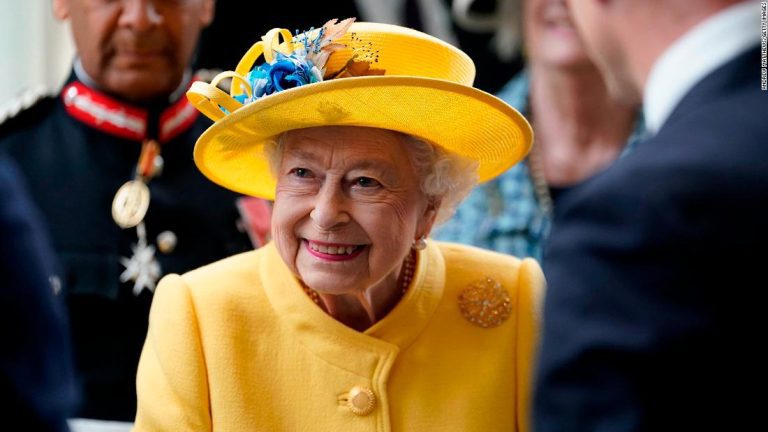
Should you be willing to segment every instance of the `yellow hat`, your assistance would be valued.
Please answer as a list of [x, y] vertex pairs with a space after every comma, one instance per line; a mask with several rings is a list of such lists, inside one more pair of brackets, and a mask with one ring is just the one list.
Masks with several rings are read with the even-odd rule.
[[[195, 82], [187, 93], [188, 98], [202, 112], [216, 122], [199, 137], [194, 150], [194, 159], [199, 169], [212, 181], [236, 192], [274, 200], [275, 182], [262, 146], [285, 131], [310, 127], [337, 125], [371, 127], [397, 131], [411, 135], [477, 162], [480, 182], [494, 178], [525, 157], [531, 147], [532, 133], [530, 125], [518, 111], [494, 96], [472, 87], [475, 71], [473, 61], [460, 50], [432, 36], [400, 26], [372, 23], [353, 23], [351, 19], [337, 23], [333, 19], [320, 29], [294, 36], [286, 29], [273, 29], [248, 51], [235, 70], [220, 74], [211, 83]], [[229, 94], [215, 87], [222, 78], [233, 78]], [[264, 63], [254, 68], [254, 63], [262, 55]]]

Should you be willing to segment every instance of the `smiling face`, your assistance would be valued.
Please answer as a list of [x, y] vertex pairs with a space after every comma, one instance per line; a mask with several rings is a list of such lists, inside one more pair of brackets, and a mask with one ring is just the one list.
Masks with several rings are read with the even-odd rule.
[[320, 293], [345, 294], [363, 291], [375, 286], [396, 287], [400, 268], [416, 237], [429, 234], [435, 213], [422, 192], [401, 136], [391, 131], [357, 127], [319, 127], [289, 132], [284, 138], [281, 160], [277, 169], [277, 185], [272, 221], [273, 238], [283, 260], [306, 285]]
[[214, 0], [53, 0], [54, 12], [58, 19], [69, 19], [78, 53], [85, 71], [106, 91], [132, 101], [142, 101], [169, 95], [180, 85], [185, 70], [188, 66], [201, 30], [210, 23], [213, 17]]

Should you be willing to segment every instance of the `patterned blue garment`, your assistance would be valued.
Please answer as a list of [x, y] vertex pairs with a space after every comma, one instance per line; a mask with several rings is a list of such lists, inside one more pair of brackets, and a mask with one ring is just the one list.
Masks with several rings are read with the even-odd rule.
[[[541, 262], [543, 255], [543, 247], [551, 227], [551, 216], [544, 211], [539, 204], [529, 170], [527, 159], [511, 168], [500, 176], [475, 188], [459, 207], [453, 217], [435, 230], [433, 239], [468, 244], [509, 254], [522, 258], [531, 256]], [[508, 83], [497, 95], [519, 111], [528, 117], [529, 78], [525, 70]], [[621, 156], [627, 154], [641, 137], [644, 128], [642, 119], [638, 119], [633, 132]]]

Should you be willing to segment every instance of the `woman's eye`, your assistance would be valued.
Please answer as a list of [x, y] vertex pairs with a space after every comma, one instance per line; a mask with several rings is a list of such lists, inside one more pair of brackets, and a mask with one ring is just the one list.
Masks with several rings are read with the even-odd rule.
[[303, 168], [295, 168], [290, 171], [290, 174], [300, 178], [307, 178], [311, 177], [312, 174], [310, 170]]
[[355, 185], [357, 186], [365, 188], [376, 187], [380, 185], [381, 184], [377, 181], [371, 178], [367, 177], [361, 177], [357, 179], [356, 178]]

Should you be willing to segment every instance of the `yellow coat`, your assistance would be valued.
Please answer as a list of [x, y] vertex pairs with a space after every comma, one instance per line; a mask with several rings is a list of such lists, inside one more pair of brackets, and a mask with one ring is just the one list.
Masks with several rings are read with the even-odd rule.
[[[432, 241], [420, 255], [412, 284], [403, 299], [386, 317], [364, 332], [357, 332], [334, 320], [314, 304], [280, 258], [274, 245], [226, 259], [181, 276], [171, 275], [161, 280], [151, 310], [149, 330], [139, 365], [137, 380], [138, 404], [135, 431], [462, 431], [527, 431], [533, 358], [538, 336], [538, 308], [544, 288], [544, 278], [537, 263], [474, 248]], [[490, 276], [511, 294], [512, 315], [498, 327], [484, 328], [470, 322], [460, 313], [458, 294], [470, 284]], [[355, 414], [345, 401], [354, 386], [370, 389], [376, 399], [372, 411], [365, 415]]]

